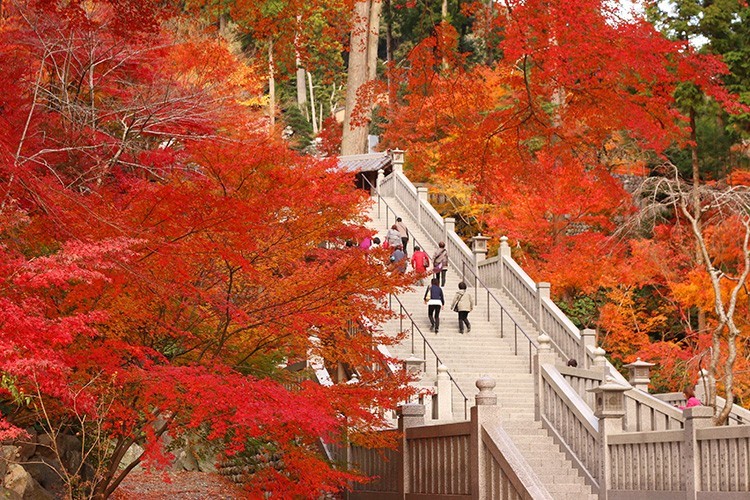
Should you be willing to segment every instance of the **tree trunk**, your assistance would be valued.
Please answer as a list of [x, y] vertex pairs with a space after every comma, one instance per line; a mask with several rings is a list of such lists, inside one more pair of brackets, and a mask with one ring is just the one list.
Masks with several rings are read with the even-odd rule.
[[311, 118], [313, 129], [313, 133], [317, 135], [319, 131], [316, 116], [315, 101], [313, 88], [312, 75], [306, 71], [309, 85], [310, 98]]
[[269, 87], [269, 132], [273, 131], [275, 124], [275, 73], [273, 53], [273, 40], [269, 39], [268, 53]]
[[350, 45], [344, 122], [341, 151], [342, 155], [362, 154], [367, 152], [367, 138], [370, 114], [372, 107], [372, 102], [360, 102], [358, 94], [361, 87], [369, 81], [375, 78], [377, 59], [377, 46], [381, 8], [381, 0], [367, 0], [355, 2]]
[[[298, 107], [303, 113], [306, 119], [310, 120], [307, 108], [307, 103], [306, 84], [305, 80], [306, 70], [302, 66], [301, 59], [297, 47], [299, 36], [298, 32], [295, 35], [295, 47], [296, 55], [295, 53], [296, 71], [296, 81], [297, 103]], [[297, 16], [298, 31], [301, 17], [302, 16]]]

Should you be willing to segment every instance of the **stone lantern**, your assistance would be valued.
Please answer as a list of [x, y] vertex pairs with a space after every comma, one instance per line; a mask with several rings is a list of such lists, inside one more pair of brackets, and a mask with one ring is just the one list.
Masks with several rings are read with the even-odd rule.
[[650, 382], [650, 368], [656, 364], [643, 361], [639, 358], [634, 362], [626, 365], [623, 365], [629, 369], [629, 383], [635, 388], [648, 393], [648, 386]]
[[595, 394], [595, 415], [599, 418], [622, 418], [625, 414], [625, 409], [624, 392], [632, 388], [629, 386], [624, 386], [617, 383], [610, 377], [606, 377], [605, 382], [595, 388], [587, 390]]
[[407, 373], [415, 377], [420, 380], [424, 372], [424, 368], [425, 360], [419, 358], [412, 353], [409, 358], [407, 358], [402, 361], [404, 369]]
[[394, 149], [390, 151], [392, 163], [393, 171], [398, 172], [403, 172], [404, 156], [404, 151], [399, 149]]

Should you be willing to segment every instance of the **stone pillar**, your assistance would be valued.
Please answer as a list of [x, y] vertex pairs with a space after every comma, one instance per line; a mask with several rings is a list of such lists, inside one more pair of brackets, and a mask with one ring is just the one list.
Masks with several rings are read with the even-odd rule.
[[711, 378], [707, 369], [701, 369], [699, 372], [699, 376], [698, 380], [694, 389], [695, 395], [704, 405], [709, 403], [708, 398], [709, 393], [710, 389]]
[[505, 267], [503, 257], [511, 258], [511, 250], [506, 236], [502, 236], [500, 239], [500, 244], [498, 252], [500, 268], [499, 269], [499, 284], [498, 288], [504, 291], [504, 286], [505, 282], [504, 278], [505, 274]]
[[403, 367], [406, 372], [414, 377], [414, 382], [419, 382], [424, 374], [425, 368], [425, 360], [419, 358], [412, 353], [409, 358], [402, 360]]
[[634, 388], [648, 393], [648, 386], [650, 382], [650, 368], [656, 364], [642, 361], [639, 357], [635, 362], [623, 366], [629, 369], [629, 382]]
[[599, 499], [606, 500], [608, 496], [607, 490], [612, 486], [611, 473], [611, 457], [609, 452], [608, 439], [610, 435], [623, 433], [623, 418], [625, 414], [625, 407], [624, 392], [631, 388], [627, 386], [623, 386], [615, 382], [611, 377], [607, 377], [604, 383], [597, 387], [589, 390], [595, 394], [595, 415], [599, 420], [599, 450], [600, 454], [599, 487]]
[[450, 420], [453, 418], [452, 407], [452, 384], [449, 377], [448, 369], [444, 364], [440, 364], [437, 369], [437, 378], [436, 382], [437, 390], [437, 419], [444, 421]]
[[471, 475], [471, 498], [476, 499], [488, 498], [488, 486], [484, 482], [484, 472], [486, 465], [482, 451], [481, 432], [484, 423], [497, 421], [499, 417], [499, 408], [497, 404], [497, 397], [493, 390], [496, 385], [496, 381], [490, 377], [484, 376], [475, 382], [479, 392], [475, 397], [476, 405], [471, 408], [471, 426], [469, 468]]
[[399, 455], [401, 462], [400, 467], [398, 467], [398, 484], [399, 492], [404, 494], [409, 492], [409, 479], [411, 476], [409, 451], [407, 443], [407, 429], [424, 425], [424, 421], [425, 409], [423, 405], [411, 403], [400, 406], [398, 412], [398, 429], [402, 434], [401, 440], [399, 444]]
[[404, 151], [399, 149], [395, 149], [390, 151], [393, 172], [403, 173], [404, 157]]
[[594, 350], [594, 356], [593, 365], [592, 369], [601, 371], [605, 376], [608, 375], [609, 371], [607, 364], [606, 355], [606, 351], [600, 347], [596, 347]]
[[535, 417], [538, 421], [544, 412], [543, 384], [542, 367], [545, 365], [555, 365], [556, 357], [551, 348], [551, 338], [547, 335], [543, 333], [538, 336], [537, 340], [539, 347], [533, 358], [533, 362]]
[[378, 192], [379, 194], [380, 192], [380, 188], [383, 181], [385, 177], [383, 169], [379, 169], [377, 173], [376, 187]]
[[[422, 224], [422, 217], [423, 211], [422, 204], [429, 205], [429, 193], [427, 187], [417, 187], [417, 191], [418, 199], [421, 202], [418, 204], [417, 217], [417, 221], [420, 228]], [[426, 248], [422, 250], [427, 251]]]
[[587, 369], [591, 367], [592, 363], [589, 359], [588, 352], [589, 348], [593, 351], [596, 347], [596, 331], [592, 329], [583, 329], [581, 333], [580, 352], [578, 362], [579, 367]]
[[543, 315], [542, 298], [550, 298], [550, 283], [546, 282], [540, 282], [537, 284], [536, 297], [536, 326], [539, 332], [542, 332], [543, 328]]
[[[477, 279], [479, 276], [479, 262], [486, 260], [487, 254], [488, 253], [487, 242], [490, 238], [483, 236], [480, 233], [472, 238], [472, 251], [474, 259], [473, 262], [473, 269], [474, 277], [473, 277], [475, 292], [475, 302], [477, 299]], [[465, 276], [463, 280], [467, 279]], [[470, 276], [468, 279], [472, 279]]]
[[697, 495], [700, 485], [700, 475], [698, 450], [696, 434], [696, 429], [706, 428], [712, 426], [713, 408], [706, 406], [697, 406], [683, 410], [683, 414], [685, 418], [684, 429], [684, 440], [682, 448], [683, 452], [681, 463], [682, 474], [685, 479], [686, 493], [685, 498], [689, 500], [697, 500]]
[[[444, 218], [444, 232], [443, 239], [446, 243], [446, 247], [447, 249], [448, 234], [455, 231], [455, 219], [451, 217], [446, 217], [448, 218]], [[459, 272], [461, 271], [456, 271]]]

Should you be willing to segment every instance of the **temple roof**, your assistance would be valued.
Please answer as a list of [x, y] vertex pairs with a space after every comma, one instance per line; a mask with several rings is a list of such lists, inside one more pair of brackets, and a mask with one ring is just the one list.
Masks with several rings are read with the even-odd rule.
[[351, 172], [365, 172], [376, 171], [380, 169], [384, 169], [391, 164], [391, 156], [386, 152], [375, 153], [341, 156], [339, 158], [339, 167]]

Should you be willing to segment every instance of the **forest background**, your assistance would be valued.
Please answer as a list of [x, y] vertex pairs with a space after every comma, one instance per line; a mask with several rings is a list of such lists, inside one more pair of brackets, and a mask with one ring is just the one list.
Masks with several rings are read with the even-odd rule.
[[[282, 365], [313, 356], [344, 370], [386, 362], [375, 345], [390, 342], [368, 327], [389, 315], [381, 299], [410, 282], [380, 272], [382, 255], [347, 249], [344, 242], [365, 237], [360, 212], [366, 200], [335, 167], [337, 153], [363, 153], [368, 132], [381, 135], [381, 146], [406, 149], [408, 177], [428, 184], [465, 235], [510, 236], [514, 255], [536, 281], [551, 281], [554, 299], [580, 327], [597, 328], [599, 341], [617, 366], [640, 358], [657, 363], [654, 390], [678, 390], [695, 382], [699, 368], [709, 368], [721, 394], [745, 404], [750, 396], [750, 299], [746, 285], [750, 263], [750, 11], [743, 0], [661, 2], [643, 5], [643, 15], [623, 14], [619, 5], [592, 0], [527, 0], [523, 2], [288, 0], [83, 1], [1, 0], [0, 5], [0, 181], [0, 235], [1, 421], [3, 437], [20, 439], [33, 428], [50, 436], [53, 451], [60, 436], [74, 434], [87, 443], [77, 467], [61, 467], [70, 496], [106, 498], [138, 463], [164, 465], [171, 455], [159, 442], [165, 431], [182, 443], [196, 438], [257, 465], [248, 486], [252, 491], [307, 496], [340, 489], [354, 476], [327, 463], [317, 451], [317, 439], [355, 439], [370, 445], [386, 409], [405, 397], [404, 381], [360, 369], [356, 383], [327, 387], [292, 379]], [[145, 452], [118, 470], [126, 450], [136, 441]]]

